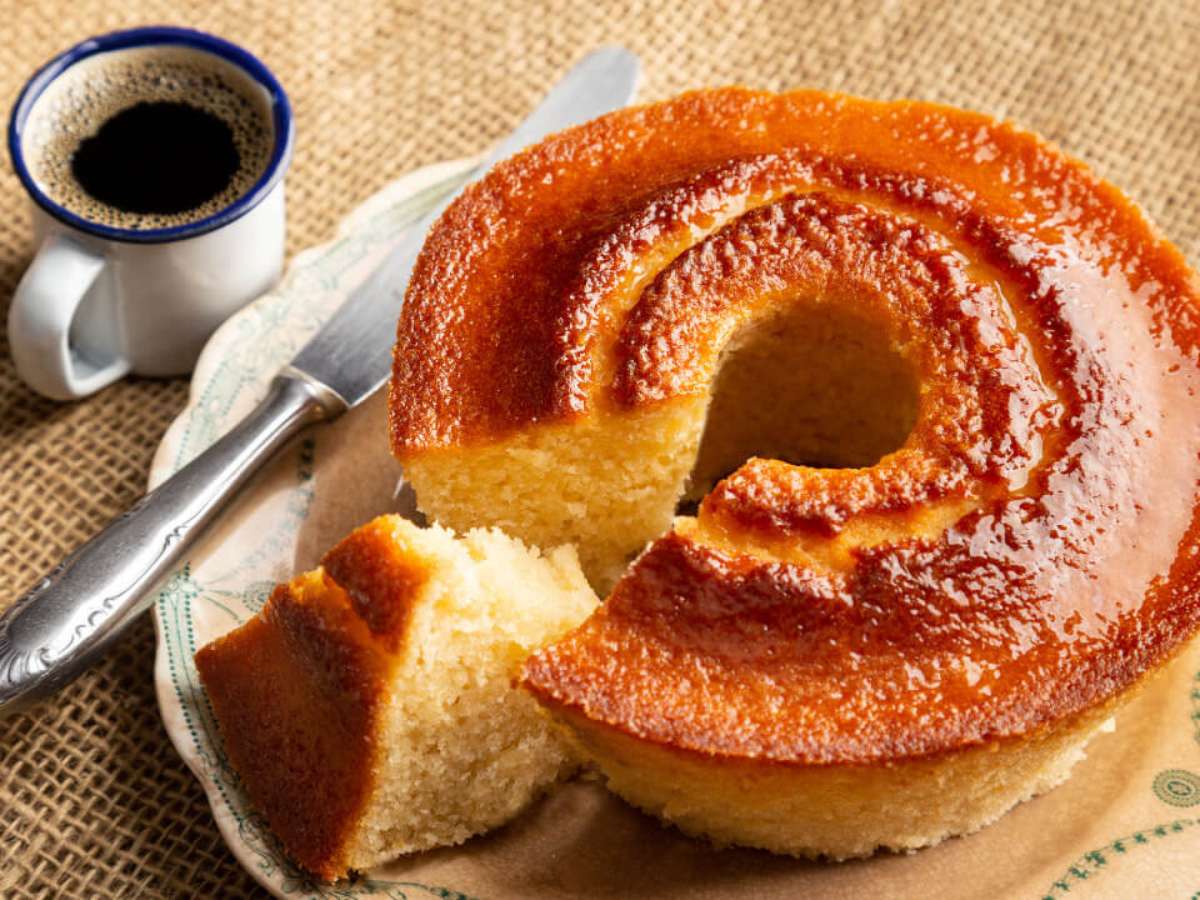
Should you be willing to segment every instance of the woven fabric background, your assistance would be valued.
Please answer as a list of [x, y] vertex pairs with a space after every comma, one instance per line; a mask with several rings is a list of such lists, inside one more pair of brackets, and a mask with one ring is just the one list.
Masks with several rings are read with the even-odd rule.
[[[353, 3], [255, 2], [172, 3], [165, 0], [45, 0], [35, 3], [0, 1], [0, 97], [9, 105], [34, 67], [87, 35], [139, 24], [184, 23], [239, 41], [272, 67], [293, 98], [299, 137], [288, 187], [290, 252], [327, 239], [342, 216], [385, 183], [415, 166], [476, 152], [511, 128], [565, 67], [594, 45], [620, 42], [640, 54], [646, 66], [642, 98], [659, 99], [686, 88], [736, 82], [776, 89], [808, 85], [886, 98], [915, 97], [976, 108], [1035, 129], [1093, 165], [1134, 197], [1194, 262], [1200, 255], [1200, 4], [1195, 0], [1037, 0], [1033, 3], [876, 0], [853, 2], [660, 2], [656, 0], [438, 3], [361, 0]], [[144, 618], [103, 664], [49, 704], [0, 725], [0, 897], [255, 896], [257, 888], [223, 848], [202, 793], [173, 751], [159, 720], [152, 687], [153, 629]], [[84, 402], [62, 405], [41, 400], [17, 381], [0, 330], [0, 608], [140, 494], [153, 449], [186, 397], [186, 381], [127, 380]], [[25, 196], [6, 164], [0, 174], [0, 313], [30, 257]]]

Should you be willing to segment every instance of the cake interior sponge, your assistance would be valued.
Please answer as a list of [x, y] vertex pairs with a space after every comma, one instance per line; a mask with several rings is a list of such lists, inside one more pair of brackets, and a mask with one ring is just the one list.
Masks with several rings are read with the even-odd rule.
[[598, 604], [570, 546], [539, 552], [497, 531], [473, 531], [460, 538], [437, 526], [422, 529], [397, 516], [383, 516], [359, 528], [326, 555], [320, 567], [277, 587], [260, 615], [197, 652], [196, 663], [212, 703], [228, 755], [249, 796], [297, 863], [329, 881], [403, 853], [457, 843], [509, 820], [543, 790], [574, 771], [578, 762], [532, 699], [512, 685], [524, 657], [578, 625]]

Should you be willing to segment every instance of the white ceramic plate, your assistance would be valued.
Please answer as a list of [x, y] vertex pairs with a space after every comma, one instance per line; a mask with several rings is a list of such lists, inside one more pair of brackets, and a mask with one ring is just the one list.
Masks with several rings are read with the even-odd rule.
[[[191, 660], [197, 648], [242, 623], [260, 609], [274, 584], [312, 566], [328, 546], [373, 515], [399, 507], [394, 493], [398, 472], [387, 451], [382, 399], [379, 395], [330, 426], [314, 429], [264, 471], [166, 584], [155, 604], [157, 632], [156, 684], [161, 711], [171, 739], [206, 791], [219, 829], [238, 860], [276, 896], [404, 898], [527, 897], [878, 897], [1200, 897], [1200, 738], [1200, 644], [1182, 656], [1119, 720], [1116, 734], [1099, 737], [1067, 785], [1020, 807], [980, 833], [910, 856], [882, 854], [867, 861], [840, 865], [811, 864], [751, 851], [714, 851], [626, 808], [594, 783], [569, 784], [507, 827], [466, 844], [393, 862], [353, 883], [315, 885], [286, 860], [264, 822], [249, 806], [223, 752], [215, 721]], [[271, 376], [369, 272], [414, 220], [463, 177], [471, 163], [455, 162], [423, 169], [390, 186], [350, 216], [334, 242], [298, 256], [278, 289], [237, 314], [214, 335], [196, 367], [189, 404], [167, 433], [152, 465], [150, 487], [168, 477], [246, 414], [262, 396]]]

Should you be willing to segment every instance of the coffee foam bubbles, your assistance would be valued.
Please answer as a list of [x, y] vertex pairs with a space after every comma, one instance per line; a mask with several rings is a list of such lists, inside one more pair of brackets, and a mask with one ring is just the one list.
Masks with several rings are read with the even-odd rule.
[[[269, 100], [263, 88], [232, 64], [208, 52], [176, 47], [155, 47], [113, 51], [86, 58], [60, 75], [37, 100], [27, 120], [22, 139], [22, 151], [32, 176], [46, 196], [82, 218], [109, 227], [142, 230], [184, 225], [216, 213], [243, 195], [259, 180], [268, 165], [275, 138]], [[119, 112], [142, 102], [181, 101], [217, 116], [230, 127], [241, 164], [225, 190], [202, 205], [186, 212], [166, 215], [126, 212], [98, 201], [85, 192], [72, 175], [71, 159], [82, 141], [94, 135], [106, 121]]]

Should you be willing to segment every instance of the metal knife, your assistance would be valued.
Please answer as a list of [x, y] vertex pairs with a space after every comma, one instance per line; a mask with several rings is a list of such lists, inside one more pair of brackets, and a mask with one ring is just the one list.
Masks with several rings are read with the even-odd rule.
[[[303, 428], [336, 417], [361, 402], [388, 379], [395, 325], [412, 268], [430, 227], [461, 191], [461, 187], [412, 227], [385, 261], [274, 379], [267, 396], [257, 408], [217, 442], [80, 547], [0, 616], [0, 716], [8, 715], [58, 691], [90, 666], [136, 616], [149, 606], [153, 589], [175, 568], [189, 547], [245, 483]], [[603, 48], [586, 56], [550, 92], [532, 114], [485, 158], [466, 183], [479, 178], [495, 163], [555, 132], [625, 105], [633, 98], [639, 71], [638, 58], [622, 48]]]

